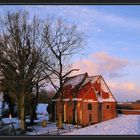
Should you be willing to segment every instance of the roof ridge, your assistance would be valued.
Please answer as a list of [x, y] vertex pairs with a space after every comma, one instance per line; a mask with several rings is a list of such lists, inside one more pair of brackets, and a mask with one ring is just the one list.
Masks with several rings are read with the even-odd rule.
[[66, 78], [72, 78], [83, 75], [87, 74], [88, 76], [88, 73], [86, 72], [81, 74], [80, 74], [69, 77]]
[[81, 74], [80, 74], [69, 77], [66, 77], [66, 78], [64, 83], [71, 79], [79, 76], [86, 75], [88, 76], [88, 73], [86, 72]]
[[96, 75], [92, 76], [88, 76], [87, 78], [98, 77], [102, 76], [100, 75]]

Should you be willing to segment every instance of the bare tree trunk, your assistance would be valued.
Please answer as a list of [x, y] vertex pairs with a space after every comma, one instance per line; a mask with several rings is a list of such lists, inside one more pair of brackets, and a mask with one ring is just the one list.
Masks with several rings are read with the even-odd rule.
[[[79, 52], [81, 49], [83, 45], [83, 41], [84, 37], [77, 29], [75, 25], [70, 26], [68, 27], [64, 25], [61, 19], [57, 19], [59, 20], [55, 23], [57, 24], [48, 24], [49, 22], [45, 24], [43, 36], [44, 38], [45, 44], [51, 55], [49, 55], [51, 62], [50, 64], [46, 62], [45, 63], [46, 67], [47, 66], [48, 71], [50, 71], [53, 73], [52, 77], [57, 79], [59, 83], [59, 86], [58, 86], [53, 82], [51, 78], [49, 78], [49, 79], [53, 86], [56, 90], [59, 96], [58, 106], [55, 107], [58, 109], [57, 115], [58, 114], [57, 119], [58, 117], [58, 128], [63, 128], [63, 95], [64, 89], [63, 91], [64, 85], [64, 83], [68, 75], [69, 75], [74, 71], [79, 69], [71, 69], [70, 66], [70, 61], [71, 56]], [[53, 30], [54, 31], [52, 33], [51, 30]], [[55, 26], [55, 30], [52, 29], [54, 29]]]
[[37, 82], [36, 84], [36, 93], [35, 104], [37, 107], [38, 102], [39, 90], [39, 86]]
[[24, 94], [21, 98], [20, 107], [20, 120], [21, 118], [20, 127], [22, 132], [25, 133], [25, 97]]
[[58, 118], [58, 128], [63, 129], [63, 108], [62, 110], [63, 106], [61, 99], [60, 99], [59, 103], [59, 107]]
[[76, 117], [75, 119], [76, 110], [77, 102], [75, 101], [73, 101], [74, 105], [73, 110], [73, 124], [76, 124]]
[[36, 94], [35, 98], [33, 98], [31, 102], [30, 113], [30, 123], [33, 124], [34, 124], [34, 119], [37, 119], [36, 109], [38, 102], [39, 90], [39, 86], [37, 81], [36, 86]]
[[36, 109], [35, 98], [33, 98], [31, 102], [30, 109], [30, 124], [34, 124], [34, 119], [37, 119], [36, 113]]
[[51, 116], [52, 120], [51, 120], [53, 123], [56, 119], [56, 103], [52, 101], [52, 118]]

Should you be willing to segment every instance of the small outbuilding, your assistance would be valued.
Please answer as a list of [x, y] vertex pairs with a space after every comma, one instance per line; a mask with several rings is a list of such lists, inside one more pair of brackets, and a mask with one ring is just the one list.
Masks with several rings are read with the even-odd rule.
[[[90, 76], [89, 77], [87, 73], [83, 73], [85, 74], [82, 74], [71, 77], [66, 78], [64, 85], [63, 98], [63, 122], [68, 123], [78, 124], [84, 126], [85, 126], [112, 119], [116, 117], [117, 117], [116, 106], [117, 103], [113, 95], [102, 76], [100, 75], [94, 76]], [[53, 116], [55, 120], [57, 120], [58, 112], [59, 114], [58, 106], [59, 106], [58, 102], [59, 96], [55, 96], [52, 100], [53, 104]]]

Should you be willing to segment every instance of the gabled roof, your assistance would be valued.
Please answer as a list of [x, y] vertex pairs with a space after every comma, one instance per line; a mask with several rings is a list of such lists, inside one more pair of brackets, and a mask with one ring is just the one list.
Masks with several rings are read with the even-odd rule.
[[[82, 82], [83, 84], [84, 79], [89, 75], [86, 73], [82, 73], [84, 74], [75, 75], [77, 76], [68, 77], [65, 79], [64, 84], [64, 89], [66, 86], [68, 90], [69, 86], [71, 88], [73, 88], [80, 85]], [[72, 94], [68, 92], [69, 93], [65, 92], [64, 98], [68, 97], [71, 98], [72, 98]], [[55, 94], [53, 98], [52, 97], [52, 101], [56, 101], [57, 99], [58, 97], [59, 99], [59, 94]]]
[[81, 83], [84, 79], [85, 78], [89, 75], [86, 73], [85, 73], [71, 77], [67, 77], [64, 83], [64, 87], [69, 85], [73, 86], [71, 87], [73, 88]]
[[83, 83], [82, 86], [88, 83], [89, 82], [93, 83], [97, 81], [96, 80], [101, 76], [99, 75], [95, 75], [97, 76], [88, 76]]
[[[106, 83], [101, 75], [96, 75], [98, 76], [92, 76], [87, 78], [83, 84], [83, 85], [89, 83], [87, 82], [91, 83], [91, 87], [94, 93], [92, 94], [95, 94], [98, 101], [98, 102], [102, 103], [103, 102], [116, 102], [116, 101], [112, 93]], [[89, 94], [87, 93], [89, 92], [85, 93], [85, 94]]]
[[[88, 75], [89, 74], [86, 73], [82, 74], [71, 77], [66, 78], [65, 82], [64, 83], [65, 90], [64, 95], [64, 99], [65, 101], [72, 100], [80, 100], [82, 101], [87, 100], [88, 96], [90, 101], [93, 99], [93, 101], [96, 101], [101, 103], [104, 102], [116, 102], [115, 97], [114, 99], [113, 95], [110, 90], [106, 83], [101, 75], [92, 76], [88, 76]], [[73, 97], [73, 92], [77, 92], [75, 97]], [[77, 88], [77, 90], [73, 90], [76, 88]], [[87, 86], [88, 84], [89, 86], [89, 87]]]

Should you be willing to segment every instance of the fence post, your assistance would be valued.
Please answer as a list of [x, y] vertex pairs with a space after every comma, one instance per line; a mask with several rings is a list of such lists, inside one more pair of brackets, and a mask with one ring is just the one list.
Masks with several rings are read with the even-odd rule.
[[37, 130], [35, 130], [36, 134], [37, 136]]
[[70, 131], [70, 125], [68, 126], [69, 128], [69, 133]]
[[15, 130], [14, 125], [11, 121], [12, 130], [13, 128], [14, 135], [16, 135], [16, 131]]
[[59, 135], [59, 127], [57, 130], [57, 135]]

